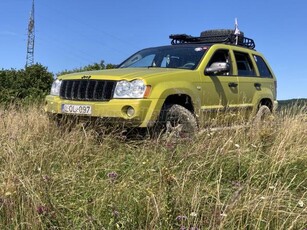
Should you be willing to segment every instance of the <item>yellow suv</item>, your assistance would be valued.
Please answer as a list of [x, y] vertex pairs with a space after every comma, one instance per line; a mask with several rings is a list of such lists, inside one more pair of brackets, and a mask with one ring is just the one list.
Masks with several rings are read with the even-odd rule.
[[121, 123], [130, 128], [140, 127], [168, 131], [176, 130], [182, 135], [189, 135], [196, 132], [200, 126], [208, 121], [206, 114], [217, 112], [233, 113], [242, 110], [247, 111], [249, 116], [260, 117], [267, 113], [273, 112], [277, 106], [276, 95], [276, 79], [264, 56], [255, 50], [255, 44], [253, 40], [240, 35], [235, 35], [233, 30], [212, 30], [202, 32], [200, 38], [184, 34], [171, 35], [171, 45], [144, 49], [132, 55], [115, 69], [76, 73], [60, 76], [53, 83], [50, 94], [46, 98], [45, 111], [57, 119], [68, 118], [72, 117], [90, 121], [98, 119], [112, 124], [112, 122]]

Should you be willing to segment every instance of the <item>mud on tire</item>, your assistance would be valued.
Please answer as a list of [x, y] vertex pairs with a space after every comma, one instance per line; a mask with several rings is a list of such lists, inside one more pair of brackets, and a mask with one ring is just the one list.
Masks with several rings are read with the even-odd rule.
[[262, 124], [263, 123], [270, 121], [271, 121], [272, 113], [269, 107], [265, 105], [261, 105], [258, 110], [256, 115], [255, 116], [253, 121], [254, 125], [258, 126]]
[[188, 138], [193, 136], [197, 133], [198, 129], [197, 121], [195, 117], [189, 110], [182, 106], [177, 104], [171, 104], [163, 106], [159, 119], [156, 126], [155, 126], [153, 134], [156, 136], [162, 135], [165, 137]]

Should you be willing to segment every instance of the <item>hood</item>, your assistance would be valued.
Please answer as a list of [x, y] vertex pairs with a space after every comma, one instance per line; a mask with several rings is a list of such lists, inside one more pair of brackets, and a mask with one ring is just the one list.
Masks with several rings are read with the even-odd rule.
[[172, 74], [170, 75], [181, 73], [188, 71], [190, 72], [191, 70], [182, 69], [178, 69], [162, 68], [148, 67], [150, 68], [130, 68], [114, 69], [95, 71], [82, 72], [59, 76], [58, 79], [66, 80], [79, 79], [83, 79], [116, 80], [128, 80], [128, 81], [136, 79], [147, 79], [153, 77], [168, 75]]

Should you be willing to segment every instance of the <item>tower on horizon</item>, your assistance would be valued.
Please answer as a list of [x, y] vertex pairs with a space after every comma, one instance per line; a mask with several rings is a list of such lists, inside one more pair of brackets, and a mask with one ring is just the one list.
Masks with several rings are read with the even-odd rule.
[[34, 0], [32, 2], [32, 7], [29, 20], [28, 27], [28, 31], [27, 48], [26, 63], [26, 67], [30, 66], [34, 64], [34, 50], [35, 32], [35, 28], [34, 11]]

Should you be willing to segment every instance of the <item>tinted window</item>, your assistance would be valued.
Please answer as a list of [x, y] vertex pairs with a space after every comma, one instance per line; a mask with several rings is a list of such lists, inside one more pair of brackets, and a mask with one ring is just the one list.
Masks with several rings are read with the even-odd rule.
[[236, 62], [236, 63], [238, 71], [238, 75], [241, 76], [255, 76], [255, 73], [254, 68], [251, 61], [250, 57], [247, 53], [235, 52], [234, 51]]
[[272, 75], [270, 71], [262, 57], [258, 56], [259, 55], [254, 55], [254, 58], [258, 68], [260, 76], [263, 77], [273, 78], [272, 77]]

